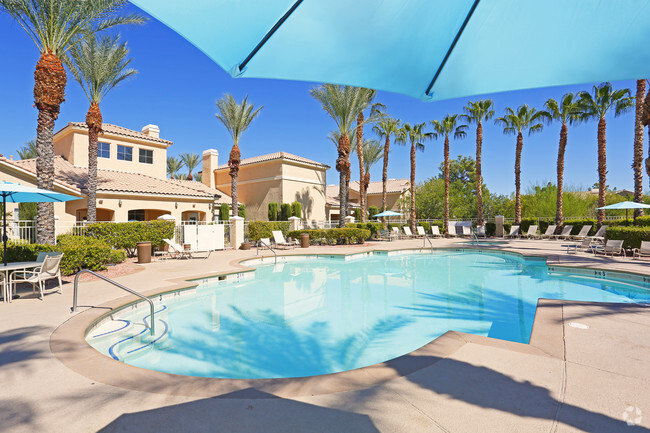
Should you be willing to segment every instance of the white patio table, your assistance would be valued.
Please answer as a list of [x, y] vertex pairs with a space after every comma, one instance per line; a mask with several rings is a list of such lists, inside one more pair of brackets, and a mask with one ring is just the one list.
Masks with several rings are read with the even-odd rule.
[[43, 262], [33, 261], [28, 262], [9, 262], [6, 266], [0, 262], [0, 273], [4, 274], [3, 285], [3, 298], [4, 302], [11, 302], [12, 299], [11, 288], [9, 285], [9, 272], [11, 271], [32, 269], [41, 266]]

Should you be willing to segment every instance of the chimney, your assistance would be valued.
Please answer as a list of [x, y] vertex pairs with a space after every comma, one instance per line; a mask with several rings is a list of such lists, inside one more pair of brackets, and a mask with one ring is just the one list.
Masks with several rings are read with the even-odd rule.
[[206, 185], [211, 188], [216, 188], [215, 180], [215, 176], [214, 172], [218, 166], [218, 151], [215, 149], [209, 149], [202, 152], [202, 182]]
[[142, 128], [141, 132], [144, 134], [154, 138], [159, 138], [159, 135], [160, 131], [158, 125], [148, 124]]

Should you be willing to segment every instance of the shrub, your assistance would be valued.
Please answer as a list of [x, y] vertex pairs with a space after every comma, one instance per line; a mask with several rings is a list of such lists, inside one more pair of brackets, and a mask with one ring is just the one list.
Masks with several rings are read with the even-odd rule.
[[251, 221], [248, 225], [249, 233], [249, 237], [250, 241], [255, 242], [262, 238], [272, 238], [272, 231], [278, 230], [282, 231], [284, 236], [286, 237], [290, 227], [290, 222], [277, 222], [273, 221], [269, 222], [263, 221]]
[[375, 206], [369, 206], [368, 211], [369, 217], [370, 219], [374, 219], [374, 215], [380, 213], [378, 208]]
[[62, 235], [57, 238], [57, 244], [58, 250], [63, 252], [64, 256], [61, 262], [61, 273], [64, 275], [69, 275], [77, 272], [82, 269], [86, 269], [94, 271], [104, 270], [111, 259], [111, 249], [108, 244], [100, 240], [85, 236]]
[[112, 264], [118, 264], [124, 262], [126, 259], [126, 252], [123, 250], [119, 250], [111, 249], [110, 252], [109, 259], [109, 263]]
[[291, 205], [287, 203], [283, 203], [282, 205], [281, 203], [280, 220], [283, 221], [288, 221], [288, 218], [291, 217]]
[[354, 208], [353, 211], [354, 217], [356, 222], [361, 221], [361, 209], [359, 208]]
[[246, 218], [246, 209], [244, 204], [239, 204], [238, 209], [238, 216], [244, 218]]
[[302, 206], [300, 202], [296, 201], [294, 201], [291, 206], [292, 214], [292, 216], [302, 219]]
[[361, 223], [347, 224], [345, 228], [353, 228], [364, 229], [369, 230], [370, 234], [369, 238], [373, 237], [377, 237], [379, 233], [383, 228], [383, 224], [375, 222], [368, 222], [366, 223]]
[[288, 232], [287, 236], [294, 239], [298, 239], [301, 234], [305, 233], [309, 234], [310, 243], [319, 242], [324, 242], [328, 244], [350, 244], [361, 243], [370, 236], [370, 230], [353, 227], [347, 227], [343, 228], [318, 229], [314, 230], [298, 230]]
[[224, 203], [222, 203], [220, 207], [219, 214], [219, 219], [222, 221], [229, 221], [230, 213], [230, 208], [228, 204]]
[[606, 239], [623, 240], [624, 248], [639, 248], [642, 241], [650, 241], [650, 227], [636, 227], [610, 226], [606, 232]]
[[163, 239], [174, 237], [175, 221], [167, 221], [155, 220], [153, 221], [145, 221], [122, 223], [116, 223], [112, 222], [104, 223], [96, 223], [88, 225], [86, 229], [86, 236], [98, 239], [104, 242], [114, 249], [124, 249], [129, 256], [134, 256], [137, 242], [141, 242], [150, 241], [153, 246], [160, 246], [164, 245]]
[[268, 221], [277, 221], [278, 219], [278, 204], [275, 202], [270, 202], [268, 205]]

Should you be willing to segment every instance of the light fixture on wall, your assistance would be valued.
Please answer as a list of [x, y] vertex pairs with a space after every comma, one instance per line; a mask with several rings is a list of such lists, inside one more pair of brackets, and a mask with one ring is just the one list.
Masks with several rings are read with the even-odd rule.
[[175, 208], [178, 208], [178, 202], [175, 202]]
[[98, 200], [98, 204], [103, 204], [103, 200]]
[[120, 206], [121, 208], [122, 204], [122, 200], [120, 199], [118, 202], [118, 206]]

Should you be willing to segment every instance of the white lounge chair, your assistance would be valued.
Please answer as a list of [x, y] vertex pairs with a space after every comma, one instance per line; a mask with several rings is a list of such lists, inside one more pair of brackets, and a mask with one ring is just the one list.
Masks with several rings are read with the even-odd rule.
[[616, 254], [626, 256], [625, 251], [623, 247], [623, 240], [615, 240], [609, 239], [604, 246], [599, 246], [594, 249], [594, 253], [603, 253], [606, 257], [609, 253], [612, 256]]
[[294, 242], [288, 242], [286, 241], [282, 232], [278, 230], [274, 231], [272, 231], [272, 233], [276, 247], [279, 248], [294, 248], [297, 244]]
[[549, 225], [546, 230], [544, 234], [537, 237], [538, 239], [542, 239], [546, 238], [548, 239], [552, 238], [557, 227], [557, 225]]
[[420, 238], [425, 237], [426, 237], [426, 232], [423, 226], [418, 226], [416, 227], [417, 233], [415, 236]]
[[633, 251], [633, 258], [635, 258], [650, 257], [650, 241], [641, 241], [641, 243], [640, 248], [634, 248]]
[[572, 237], [572, 238], [577, 240], [581, 240], [586, 238], [593, 225], [584, 225], [578, 234]]
[[461, 236], [472, 236], [472, 230], [470, 226], [463, 225], [462, 227], [461, 225]]
[[478, 225], [476, 228], [476, 236], [486, 238], [487, 236], [486, 231], [486, 227], [483, 225]]
[[269, 238], [260, 238], [257, 243], [257, 246], [258, 252], [260, 247], [264, 248], [271, 249], [271, 242]]
[[538, 235], [537, 234], [538, 225], [530, 225], [525, 236], [527, 238], [534, 238]]
[[609, 226], [607, 225], [603, 225], [599, 229], [594, 236], [590, 236], [591, 239], [595, 242], [601, 243], [601, 244], [605, 242], [605, 235], [606, 231]]
[[512, 238], [518, 237], [519, 233], [520, 227], [519, 225], [514, 225], [512, 226], [511, 226], [509, 234], [505, 235], [507, 236], [505, 237]]
[[401, 238], [400, 234], [399, 229], [398, 227], [392, 227], [390, 234], [391, 239], [399, 239]]
[[559, 235], [554, 235], [553, 237], [556, 239], [569, 239], [571, 235], [571, 232], [573, 228], [573, 225], [568, 225], [564, 227], [562, 231]]
[[571, 244], [567, 245], [567, 254], [575, 254], [583, 250], [587, 250], [593, 252], [593, 247], [591, 246], [592, 240], [593, 239], [587, 238], [583, 238], [581, 243], [579, 243]]
[[441, 233], [440, 235], [439, 227], [436, 225], [432, 225], [431, 228], [431, 233], [433, 237], [442, 237]]
[[408, 239], [411, 239], [415, 237], [411, 231], [410, 227], [406, 226], [402, 227], [404, 233], [404, 237]]
[[[31, 284], [35, 294], [37, 284], [39, 288], [39, 296], [42, 301], [45, 287], [45, 281], [52, 279], [58, 279], [58, 286], [55, 290], [62, 294], [62, 283], [60, 271], [60, 263], [64, 253], [59, 253], [56, 255], [46, 255], [43, 260], [42, 265], [32, 270], [25, 270], [13, 272], [10, 276], [9, 281], [10, 291], [15, 291], [15, 284], [23, 282]], [[12, 298], [11, 292], [8, 299]]]
[[169, 257], [180, 259], [185, 258], [192, 258], [192, 254], [189, 250], [185, 250], [184, 247], [175, 242], [170, 239], [162, 239], [168, 246]]

